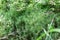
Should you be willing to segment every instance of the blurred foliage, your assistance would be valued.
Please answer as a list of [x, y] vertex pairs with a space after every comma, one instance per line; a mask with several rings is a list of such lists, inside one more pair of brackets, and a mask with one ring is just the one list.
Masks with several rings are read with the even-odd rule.
[[[46, 35], [44, 36], [43, 35], [45, 35], [43, 33], [46, 31], [50, 31], [49, 30], [50, 27], [51, 25], [52, 26], [52, 29], [56, 28], [60, 28], [60, 0], [0, 0], [0, 35], [1, 39], [2, 37], [11, 33], [15, 31], [16, 31], [15, 34], [16, 32], [18, 33], [14, 36], [10, 36], [9, 35], [8, 40], [36, 40], [40, 37], [41, 37], [41, 38], [41, 40], [58, 40], [56, 39], [60, 38], [59, 33], [60, 35], [60, 33], [53, 32], [48, 35], [50, 35], [52, 39], [51, 39]], [[52, 23], [50, 26], [50, 23], [52, 22]], [[43, 30], [44, 27], [45, 31]], [[41, 36], [42, 34], [42, 36], [44, 37], [42, 37]], [[53, 20], [53, 22], [52, 21]]]

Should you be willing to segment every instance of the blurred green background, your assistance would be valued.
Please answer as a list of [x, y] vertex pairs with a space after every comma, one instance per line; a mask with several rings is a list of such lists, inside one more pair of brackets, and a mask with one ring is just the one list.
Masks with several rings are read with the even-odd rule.
[[60, 30], [59, 32], [60, 28], [60, 0], [0, 0], [0, 40], [59, 40], [60, 38]]

